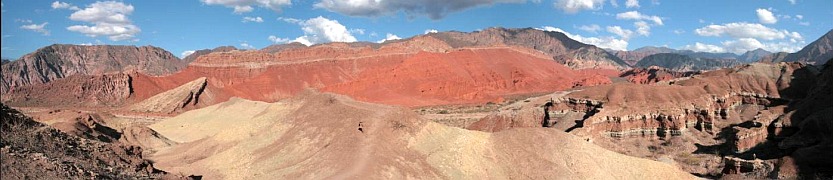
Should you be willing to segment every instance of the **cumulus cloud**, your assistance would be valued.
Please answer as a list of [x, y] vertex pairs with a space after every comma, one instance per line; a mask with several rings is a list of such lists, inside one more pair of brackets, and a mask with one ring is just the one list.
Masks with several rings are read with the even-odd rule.
[[654, 24], [659, 25], [663, 25], [663, 22], [661, 17], [657, 16], [651, 16], [643, 14], [637, 11], [627, 11], [629, 12], [620, 13], [616, 15], [616, 19], [629, 20], [633, 20], [642, 21], [642, 20], [655, 22], [654, 23]]
[[243, 48], [241, 49], [247, 49], [251, 50], [252, 49], [256, 49], [255, 47], [245, 42], [243, 43], [242, 43], [239, 45]]
[[84, 9], [79, 10], [71, 14], [69, 18], [72, 20], [85, 22], [93, 24], [92, 26], [86, 25], [75, 25], [67, 27], [67, 30], [81, 33], [91, 37], [106, 36], [113, 41], [117, 41], [133, 39], [141, 31], [139, 27], [132, 24], [132, 22], [126, 17], [134, 11], [134, 6], [120, 2], [112, 1], [106, 1], [102, 2], [96, 2], [89, 5]]
[[719, 46], [710, 44], [705, 44], [698, 42], [697, 42], [693, 45], [687, 45], [682, 48], [683, 49], [685, 49], [700, 52], [720, 53], [725, 52], [725, 51], [726, 50]]
[[638, 22], [634, 22], [634, 26], [637, 28], [637, 32], [639, 35], [646, 36], [650, 35], [650, 31], [651, 27], [650, 26], [647, 22], [643, 21], [636, 21]]
[[695, 33], [701, 36], [713, 36], [718, 37], [726, 35], [727, 36], [737, 38], [752, 38], [769, 40], [789, 38], [796, 41], [800, 41], [804, 38], [797, 32], [790, 32], [786, 30], [780, 30], [767, 27], [761, 24], [741, 22], [734, 23], [730, 23], [719, 25], [709, 25], [702, 28], [695, 29]]
[[280, 12], [282, 7], [285, 6], [291, 5], [291, 0], [200, 0], [204, 3], [208, 5], [220, 5], [234, 9], [234, 13], [240, 14], [254, 11], [254, 6], [270, 9], [277, 12]]
[[67, 9], [76, 11], [81, 9], [71, 4], [65, 2], [55, 1], [51, 4], [52, 9]]
[[545, 26], [539, 29], [545, 31], [550, 31], [559, 32], [564, 34], [570, 38], [575, 40], [587, 44], [591, 44], [603, 48], [622, 51], [627, 50], [628, 43], [626, 40], [618, 39], [611, 37], [584, 37], [580, 35], [572, 34], [561, 29], [549, 26]]
[[264, 22], [262, 18], [258, 16], [259, 17], [243, 17], [242, 21], [243, 23], [252, 22], [260, 23]]
[[768, 24], [774, 24], [777, 22], [777, 18], [774, 16], [772, 12], [766, 9], [758, 9], [756, 10], [758, 18], [761, 23]]
[[19, 28], [23, 29], [28, 30], [40, 33], [46, 36], [50, 35], [50, 33], [49, 31], [45, 29], [45, 27], [48, 23], [49, 22], [45, 22], [41, 24], [32, 24], [24, 25]]
[[386, 41], [392, 40], [396, 40], [401, 39], [401, 38], [394, 34], [388, 33], [387, 32], [385, 40], [384, 38], [376, 42], [378, 43], [382, 43]]
[[579, 27], [578, 28], [578, 29], [589, 32], [596, 33], [597, 33], [597, 31], [601, 30], [601, 27], [599, 25], [595, 24], [590, 24], [592, 25], [583, 25]]
[[605, 0], [556, 0], [554, 6], [559, 9], [568, 14], [573, 14], [583, 10], [597, 10], [602, 8], [604, 4]]
[[379, 0], [321, 0], [314, 4], [314, 8], [319, 8], [338, 13], [350, 16], [375, 17], [394, 14], [400, 11], [412, 16], [426, 16], [432, 19], [440, 19], [451, 13], [474, 7], [494, 4], [499, 3], [521, 3], [527, 0], [467, 0], [449, 1], [427, 0], [387, 0], [383, 1]]
[[335, 20], [331, 20], [321, 16], [305, 20], [301, 20], [290, 18], [282, 18], [285, 22], [294, 23], [300, 25], [304, 35], [297, 38], [292, 42], [298, 42], [309, 46], [315, 44], [331, 42], [355, 42], [357, 40], [346, 27]]
[[638, 0], [627, 0], [626, 3], [626, 7], [629, 8], [638, 8], [640, 7], [639, 4]]
[[619, 36], [624, 40], [628, 40], [633, 34], [633, 31], [621, 28], [620, 26], [609, 26], [605, 29], [609, 32], [615, 34]]
[[434, 29], [426, 29], [424, 32], [424, 34], [434, 33], [438, 33], [438, 30]]
[[273, 43], [276, 44], [281, 44], [291, 41], [287, 38], [281, 38], [273, 35], [269, 35], [267, 39]]
[[180, 58], [184, 58], [196, 52], [193, 50], [186, 50], [188, 51], [183, 51], [181, 54]]

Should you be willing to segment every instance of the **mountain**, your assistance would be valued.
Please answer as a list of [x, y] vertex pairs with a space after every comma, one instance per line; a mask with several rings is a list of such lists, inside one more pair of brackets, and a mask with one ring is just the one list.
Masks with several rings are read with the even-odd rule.
[[626, 62], [602, 49], [592, 45], [588, 45], [571, 39], [561, 32], [546, 31], [530, 28], [515, 29], [499, 28], [489, 28], [482, 31], [477, 31], [469, 33], [451, 31], [447, 32], [431, 33], [423, 36], [430, 36], [442, 40], [453, 48], [493, 46], [505, 45], [514, 46], [519, 46], [528, 48], [543, 52], [553, 59], [574, 69], [586, 69], [590, 68], [605, 69], [616, 69], [621, 70], [630, 67]]
[[672, 53], [678, 51], [676, 50], [665, 47], [661, 47], [647, 46], [645, 47], [639, 48], [632, 51], [612, 51], [615, 55], [623, 60], [632, 66], [645, 57], [655, 54], [662, 53]]
[[673, 53], [675, 53], [685, 55], [696, 58], [720, 59], [737, 59], [739, 56], [733, 53], [719, 53], [701, 52], [697, 52], [690, 50], [677, 50], [679, 51]]
[[226, 52], [230, 51], [237, 50], [237, 48], [233, 46], [222, 46], [212, 49], [206, 49], [198, 50], [191, 54], [192, 55], [187, 56], [182, 59], [186, 64], [192, 62], [198, 58], [198, 57], [215, 52]]
[[268, 46], [262, 49], [260, 49], [260, 51], [268, 53], [276, 53], [285, 50], [292, 49], [308, 47], [306, 45], [296, 42], [291, 42], [293, 43], [283, 44], [277, 44]]
[[748, 51], [737, 58], [738, 61], [746, 63], [757, 62], [762, 59], [762, 58], [771, 54], [773, 53], [759, 48], [757, 49], [750, 51]]
[[778, 53], [762, 58], [761, 62], [805, 62], [819, 65], [824, 64], [830, 59], [833, 58], [833, 29], [832, 29], [821, 37], [803, 48], [799, 51], [794, 53]]
[[673, 53], [661, 53], [648, 56], [644, 58], [635, 65], [637, 67], [647, 68], [653, 66], [663, 67], [675, 71], [688, 71], [711, 70], [733, 66], [741, 64], [733, 59], [719, 59], [703, 58], [691, 57], [691, 56]]
[[110, 73], [134, 71], [152, 75], [164, 75], [176, 72], [188, 65], [166, 50], [151, 46], [143, 46], [139, 47], [133, 46], [100, 45], [92, 46], [55, 44], [41, 48], [32, 53], [26, 55], [15, 61], [2, 65], [2, 92], [5, 93], [22, 86], [44, 83], [76, 74], [91, 75]]

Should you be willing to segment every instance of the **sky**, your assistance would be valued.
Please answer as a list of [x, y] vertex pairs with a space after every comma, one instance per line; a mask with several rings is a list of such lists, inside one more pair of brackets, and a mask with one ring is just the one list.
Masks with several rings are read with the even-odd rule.
[[120, 45], [155, 46], [163, 48], [182, 58], [195, 50], [231, 45], [243, 49], [259, 49], [274, 44], [298, 42], [310, 45], [329, 42], [347, 42], [362, 41], [375, 42], [410, 37], [438, 31], [452, 31], [473, 32], [491, 27], [524, 28], [530, 27], [550, 31], [559, 31], [578, 41], [613, 50], [632, 50], [646, 46], [656, 46], [707, 52], [720, 52], [741, 53], [759, 48], [774, 52], [795, 52], [833, 29], [833, 1], [827, 0], [622, 0], [301, 0], [165, 0], [109, 1], [80, 0], [76, 1], [2, 0], [2, 58], [16, 59], [39, 48], [53, 44], [97, 45], [102, 44]]

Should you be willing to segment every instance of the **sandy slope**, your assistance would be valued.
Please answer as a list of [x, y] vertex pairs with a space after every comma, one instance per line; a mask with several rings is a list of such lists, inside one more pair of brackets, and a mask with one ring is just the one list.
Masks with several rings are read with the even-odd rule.
[[[402, 108], [359, 102], [337, 95], [307, 92], [297, 97], [274, 103], [265, 103], [233, 98], [227, 102], [188, 112], [150, 126], [164, 136], [180, 143], [169, 148], [162, 149], [151, 158], [164, 170], [205, 175], [206, 179], [269, 179], [273, 178], [290, 179], [352, 178], [403, 179], [506, 179], [511, 178], [560, 179], [690, 179], [694, 177], [667, 164], [621, 155], [598, 147], [568, 134], [552, 129], [537, 128], [508, 130], [497, 133], [478, 132], [445, 126], [422, 119], [417, 115]], [[362, 123], [362, 131], [357, 130]]]

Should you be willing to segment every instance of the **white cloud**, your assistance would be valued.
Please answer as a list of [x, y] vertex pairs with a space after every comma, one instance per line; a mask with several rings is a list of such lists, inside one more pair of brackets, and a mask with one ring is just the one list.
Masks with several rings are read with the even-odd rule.
[[627, 50], [628, 42], [621, 39], [617, 39], [613, 37], [584, 37], [580, 35], [576, 35], [562, 30], [562, 29], [549, 26], [544, 26], [538, 30], [559, 32], [564, 34], [570, 38], [577, 41], [587, 44], [591, 44], [603, 48], [616, 50], [620, 50], [622, 51]]
[[243, 13], [251, 12], [254, 10], [253, 6], [261, 7], [270, 9], [277, 12], [280, 12], [282, 7], [285, 6], [291, 5], [291, 0], [200, 0], [204, 3], [208, 5], [220, 5], [234, 9], [234, 13], [240, 14]]
[[183, 51], [181, 54], [180, 58], [184, 58], [196, 52], [193, 50], [186, 50], [188, 51]]
[[434, 33], [438, 33], [438, 30], [434, 29], [426, 29], [424, 32], [424, 34]]
[[649, 36], [650, 34], [650, 30], [651, 28], [647, 22], [643, 21], [636, 21], [638, 22], [634, 22], [634, 25], [637, 29], [637, 33], [643, 36]]
[[661, 17], [657, 16], [651, 16], [643, 14], [637, 11], [630, 11], [628, 12], [620, 13], [616, 15], [617, 20], [618, 19], [631, 20], [636, 20], [638, 21], [643, 20], [652, 21], [657, 25], [663, 25], [663, 22]]
[[451, 1], [429, 0], [388, 0], [384, 1], [378, 0], [321, 0], [314, 4], [314, 8], [319, 8], [338, 13], [350, 16], [375, 17], [386, 15], [393, 15], [400, 11], [412, 16], [426, 16], [432, 19], [440, 19], [453, 12], [457, 12], [462, 10], [479, 6], [489, 5], [499, 3], [521, 3], [527, 0], [459, 0]]
[[583, 25], [579, 27], [578, 28], [578, 29], [589, 32], [596, 33], [597, 33], [597, 31], [601, 30], [601, 27], [599, 25], [595, 24], [590, 24], [592, 25]]
[[243, 43], [242, 43], [239, 45], [243, 48], [241, 49], [247, 49], [251, 50], [252, 49], [256, 49], [255, 47], [245, 42]]
[[687, 45], [682, 48], [683, 49], [685, 49], [700, 52], [720, 53], [725, 52], [725, 49], [719, 46], [709, 44], [705, 44], [698, 42], [697, 42], [693, 45]]
[[49, 31], [45, 29], [45, 27], [48, 23], [49, 22], [45, 22], [41, 24], [30, 24], [21, 26], [21, 27], [19, 28], [41, 33], [45, 36], [51, 35]]
[[105, 1], [103, 2], [96, 2], [88, 6], [84, 9], [76, 11], [70, 15], [70, 20], [92, 23], [94, 26], [82, 25], [75, 25], [67, 27], [67, 30], [78, 32], [91, 37], [106, 36], [113, 41], [118, 41], [132, 39], [135, 41], [135, 35], [141, 32], [140, 28], [132, 24], [128, 17], [134, 10], [133, 6], [121, 2], [109, 1]]
[[365, 29], [361, 29], [359, 28], [357, 29], [350, 29], [349, 31], [350, 33], [354, 33], [362, 35], [365, 34]]
[[304, 35], [293, 40], [293, 42], [298, 42], [309, 46], [315, 44], [331, 42], [355, 42], [357, 40], [344, 25], [335, 20], [331, 20], [321, 16], [305, 20], [300, 20], [288, 18], [284, 18], [284, 21], [292, 23], [293, 22], [301, 26]]
[[76, 11], [81, 9], [71, 4], [65, 2], [55, 1], [51, 4], [52, 9], [67, 9]]
[[610, 0], [610, 4], [614, 7], [619, 7], [617, 0]]
[[758, 18], [761, 23], [768, 24], [774, 24], [777, 22], [777, 18], [774, 16], [772, 12], [766, 9], [758, 9], [756, 10]]
[[801, 20], [805, 17], [802, 15], [795, 15], [795, 17], [799, 20]]
[[269, 35], [267, 39], [273, 43], [276, 44], [281, 44], [291, 41], [287, 38], [280, 38], [276, 36], [272, 35]]
[[787, 0], [791, 3], [789, 4], [795, 5], [796, 4], [796, 0]]
[[582, 10], [597, 10], [602, 8], [604, 4], [605, 0], [557, 0], [554, 4], [556, 8], [561, 10], [566, 13], [571, 14], [577, 13], [578, 12]]
[[810, 22], [800, 22], [797, 24], [804, 26], [809, 26], [810, 24]]
[[629, 8], [638, 8], [640, 7], [639, 4], [638, 0], [627, 0], [626, 3], [626, 7]]
[[789, 38], [799, 41], [804, 39], [798, 32], [790, 32], [786, 30], [781, 30], [770, 28], [760, 24], [741, 22], [738, 23], [729, 23], [721, 25], [709, 25], [699, 29], [695, 29], [695, 33], [701, 36], [712, 36], [719, 37], [725, 35], [736, 38], [753, 38], [769, 40]]
[[378, 43], [382, 43], [386, 41], [392, 40], [396, 40], [401, 39], [401, 38], [394, 34], [388, 33], [387, 32], [385, 40], [384, 38], [376, 42]]
[[683, 34], [687, 31], [680, 29], [675, 30], [672, 32], [675, 34], [679, 34], [677, 35], [682, 34]]
[[624, 40], [628, 40], [633, 34], [633, 31], [621, 28], [620, 26], [609, 26], [606, 28], [608, 32], [615, 34], [619, 36]]
[[262, 18], [258, 16], [259, 17], [243, 17], [242, 21], [243, 23], [252, 22], [260, 23], [264, 22]]
[[[744, 53], [748, 51], [754, 50], [760, 48], [773, 52], [795, 52], [801, 49], [803, 47], [798, 43], [786, 42], [787, 41], [777, 42], [761, 42], [755, 39], [751, 38], [742, 38], [735, 40], [731, 40], [722, 42], [723, 45], [727, 52], [730, 52], [738, 54]], [[803, 42], [799, 43], [803, 44]]]

